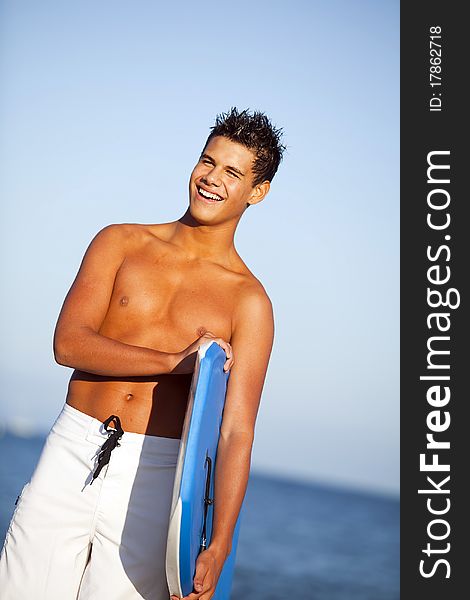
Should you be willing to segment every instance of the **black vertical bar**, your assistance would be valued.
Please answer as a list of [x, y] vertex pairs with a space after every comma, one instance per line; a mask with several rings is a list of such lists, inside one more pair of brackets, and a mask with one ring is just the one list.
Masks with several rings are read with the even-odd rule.
[[[401, 600], [459, 599], [468, 595], [467, 579], [470, 575], [467, 550], [469, 527], [468, 519], [470, 468], [468, 405], [470, 398], [465, 379], [470, 370], [468, 312], [470, 261], [470, 222], [465, 220], [470, 202], [464, 183], [468, 173], [466, 138], [469, 119], [464, 90], [468, 77], [468, 54], [469, 26], [463, 15], [464, 3], [428, 0], [401, 3], [401, 412]], [[427, 288], [448, 296], [450, 306], [431, 307], [430, 302], [440, 304], [436, 292], [429, 300]], [[427, 434], [432, 434], [435, 442], [449, 442], [450, 448], [427, 448]], [[428, 342], [435, 349], [449, 351], [449, 354], [429, 356]], [[425, 471], [434, 459], [439, 470], [449, 464], [449, 470]], [[435, 230], [427, 223], [428, 213], [433, 225], [443, 225], [450, 218], [449, 226]], [[440, 318], [441, 331], [431, 313], [445, 315]], [[423, 377], [448, 376], [448, 380], [419, 379]], [[429, 162], [450, 168], [433, 168], [428, 175]], [[440, 393], [429, 396], [432, 385]], [[451, 398], [445, 403], [445, 386]], [[432, 207], [448, 203], [448, 207], [440, 209]], [[425, 464], [419, 465], [423, 453]]]

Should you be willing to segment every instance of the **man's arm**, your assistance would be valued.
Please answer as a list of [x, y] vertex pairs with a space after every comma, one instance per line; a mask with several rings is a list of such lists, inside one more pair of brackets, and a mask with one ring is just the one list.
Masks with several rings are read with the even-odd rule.
[[231, 342], [233, 350], [234, 362], [229, 380], [217, 454], [214, 488], [214, 514], [212, 540], [208, 548], [225, 559], [230, 552], [233, 533], [246, 491], [249, 475], [255, 424], [274, 337], [274, 323], [272, 305], [264, 290], [257, 290], [245, 296], [238, 306]]
[[94, 237], [85, 254], [77, 275], [66, 297], [59, 316], [54, 335], [54, 357], [59, 364], [100, 375], [117, 376], [135, 376], [156, 375], [169, 372], [177, 365], [176, 355], [158, 351], [153, 349], [123, 343], [98, 333], [108, 309], [113, 289], [116, 274], [125, 257], [126, 250], [132, 242], [132, 232], [127, 224], [114, 224], [104, 228]]

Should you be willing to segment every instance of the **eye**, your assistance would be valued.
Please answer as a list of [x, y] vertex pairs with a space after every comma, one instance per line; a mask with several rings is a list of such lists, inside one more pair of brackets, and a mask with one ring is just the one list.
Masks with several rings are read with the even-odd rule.
[[234, 172], [228, 171], [226, 172], [233, 177], [239, 178], [238, 177]]

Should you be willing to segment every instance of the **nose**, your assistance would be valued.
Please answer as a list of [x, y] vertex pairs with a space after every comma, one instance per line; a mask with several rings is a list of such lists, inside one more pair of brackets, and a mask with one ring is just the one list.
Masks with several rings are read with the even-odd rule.
[[214, 167], [204, 175], [203, 180], [204, 181], [209, 185], [213, 184], [214, 185], [218, 187], [220, 184], [220, 177], [217, 172], [216, 167]]

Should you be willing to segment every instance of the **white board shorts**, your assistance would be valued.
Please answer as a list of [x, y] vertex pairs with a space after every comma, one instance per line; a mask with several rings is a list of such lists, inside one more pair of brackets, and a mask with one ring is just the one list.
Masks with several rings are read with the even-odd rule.
[[65, 403], [47, 438], [40, 459], [30, 481], [24, 487], [17, 502], [0, 557], [0, 594], [1, 600], [128, 600], [140, 599], [169, 600], [165, 569], [166, 545], [174, 479], [180, 443], [179, 439], [124, 432], [119, 445], [112, 450], [109, 462], [90, 486], [97, 463], [97, 455], [108, 436], [101, 422]]

